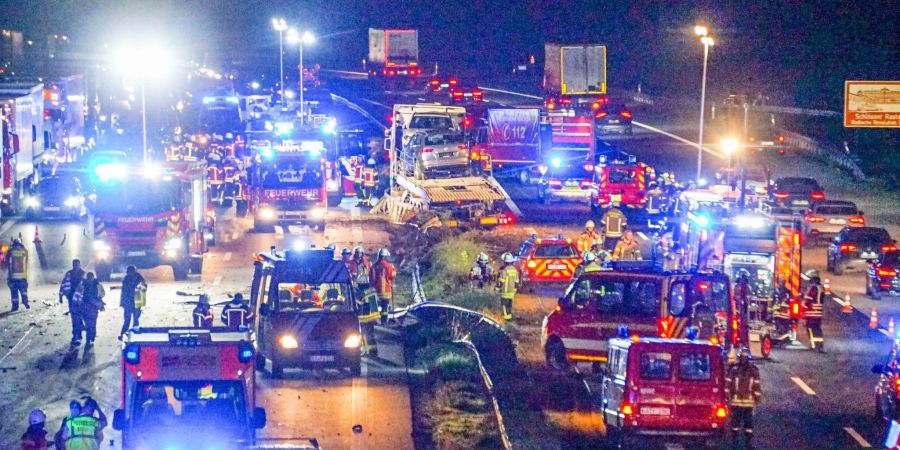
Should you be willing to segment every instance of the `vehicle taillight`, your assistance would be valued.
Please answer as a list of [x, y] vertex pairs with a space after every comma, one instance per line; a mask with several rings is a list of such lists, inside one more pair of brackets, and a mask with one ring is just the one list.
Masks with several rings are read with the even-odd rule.
[[900, 395], [900, 378], [894, 378], [894, 382], [895, 392], [899, 397]]
[[571, 105], [572, 103], [572, 102], [571, 98], [563, 97], [562, 96], [559, 100], [560, 103], [564, 105]]
[[706, 281], [702, 281], [698, 283], [698, 287], [700, 291], [705, 291], [709, 289], [710, 285], [710, 283]]
[[470, 156], [471, 160], [475, 161], [479, 160], [480, 156], [479, 152], [476, 150], [472, 150]]
[[454, 87], [458, 85], [458, 83], [459, 83], [457, 78], [452, 77], [448, 79], [448, 85], [452, 87]]
[[888, 245], [882, 245], [881, 247], [881, 251], [883, 252], [887, 252], [896, 251], [897, 249], [897, 247], [895, 245], [891, 244], [886, 244]]
[[388, 70], [388, 76], [392, 76], [396, 75], [396, 70], [392, 69]]
[[432, 78], [430, 81], [430, 85], [433, 87], [437, 87], [440, 86], [440, 80], [437, 78]]
[[464, 93], [462, 90], [457, 89], [453, 89], [451, 92], [451, 94], [454, 99], [458, 99], [463, 97]]
[[780, 143], [784, 143], [785, 141], [785, 136], [783, 135], [778, 135], [777, 137], [777, 141]]
[[718, 419], [723, 419], [727, 418], [727, 408], [724, 406], [720, 405], [716, 407], [715, 413], [715, 417]]
[[426, 147], [421, 150], [423, 154], [424, 153], [433, 153], [435, 149]]
[[516, 222], [515, 221], [516, 217], [512, 214], [502, 213], [498, 214], [498, 221], [500, 225], [511, 225]]
[[878, 268], [876, 272], [878, 277], [883, 278], [892, 278], [897, 276], [897, 270], [888, 268]]
[[592, 172], [593, 171], [595, 167], [593, 164], [589, 163], [585, 163], [583, 166], [584, 170], [590, 172]]
[[603, 117], [607, 116], [607, 113], [603, 111], [600, 111], [595, 114], [595, 118], [600, 119], [605, 118]]
[[809, 223], [820, 223], [825, 221], [825, 218], [821, 216], [815, 215], [808, 215], [806, 219]]
[[558, 179], [552, 179], [548, 181], [548, 184], [552, 187], [561, 187], [562, 185], [562, 181]]
[[469, 148], [466, 145], [462, 144], [458, 145], [457, 144], [457, 149], [460, 150], [466, 150]]
[[619, 114], [623, 117], [626, 118], [632, 118], [632, 113], [631, 113], [628, 111], [623, 111]]
[[546, 109], [551, 111], [555, 109], [556, 106], [554, 102], [550, 101], [546, 102]]
[[858, 215], [857, 216], [853, 216], [848, 219], [850, 223], [861, 225], [865, 225], [865, 220], [864, 216]]
[[621, 406], [621, 413], [625, 416], [630, 416], [634, 414], [633, 409], [630, 403], [626, 401]]
[[528, 260], [527, 264], [526, 262], [526, 267], [530, 269], [533, 269], [537, 267], [537, 262], [534, 260]]
[[473, 96], [475, 100], [482, 100], [483, 98], [483, 91], [479, 89], [474, 89], [472, 92]]
[[788, 198], [789, 194], [785, 192], [781, 191], [779, 191], [774, 194], [774, 195], [776, 199], [783, 200]]
[[465, 128], [469, 128], [472, 124], [473, 120], [469, 117], [467, 116], [462, 119], [462, 126]]
[[847, 253], [857, 251], [858, 247], [856, 245], [852, 244], [841, 244], [839, 248], [841, 253]]
[[593, 110], [599, 110], [601, 106], [601, 102], [600, 101], [596, 101], [592, 103], [591, 108]]
[[822, 192], [815, 192], [811, 193], [811, 198], [814, 200], [824, 200], [825, 198], [825, 194]]

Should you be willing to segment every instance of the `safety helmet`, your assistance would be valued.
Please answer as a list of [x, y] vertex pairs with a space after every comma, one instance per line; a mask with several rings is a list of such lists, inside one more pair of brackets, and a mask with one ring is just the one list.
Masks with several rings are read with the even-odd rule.
[[364, 254], [364, 250], [362, 246], [356, 246], [355, 248], [354, 246], [353, 252], [354, 256], [363, 256]]
[[46, 415], [41, 409], [35, 409], [30, 412], [29, 417], [29, 425], [36, 425], [40, 424], [45, 423], [46, 419]]
[[341, 254], [343, 256], [350, 256], [352, 253], [350, 249], [346, 247], [344, 247], [343, 249], [342, 247]]
[[583, 253], [582, 257], [585, 263], [590, 263], [595, 261], [597, 257], [596, 256], [593, 252], [587, 251]]
[[593, 220], [588, 220], [585, 224], [584, 226], [586, 229], [591, 228], [595, 228], [595, 224]]
[[737, 273], [737, 277], [736, 277], [739, 282], [748, 282], [749, 280], [750, 274], [748, 270], [746, 269], [740, 269]]
[[12, 240], [13, 245], [23, 245], [22, 240], [22, 239], [17, 237]]
[[390, 251], [386, 248], [381, 248], [379, 251], [378, 256], [382, 258], [390, 257], [391, 256]]
[[515, 260], [513, 256], [510, 252], [506, 252], [502, 254], [501, 258], [503, 262], [507, 263], [511, 263]]
[[816, 281], [820, 280], [820, 276], [819, 272], [815, 269], [812, 269], [806, 272], [806, 276], [812, 281], [812, 280], [816, 280]]
[[741, 347], [738, 351], [738, 357], [743, 360], [748, 360], [752, 358], [751, 350], [747, 347]]
[[615, 201], [613, 202], [611, 202], [610, 206], [614, 208], [618, 208], [620, 205], [620, 203]]
[[367, 164], [371, 166], [375, 166], [376, 164], [376, 163], [375, 159], [370, 157], [367, 161]]
[[482, 252], [480, 253], [479, 253], [477, 257], [477, 261], [480, 262], [485, 263], [489, 261], [489, 259], [488, 255]]
[[333, 251], [337, 250], [336, 249], [336, 244], [332, 243], [330, 243], [326, 245], [325, 249]]
[[209, 304], [209, 298], [208, 294], [202, 293], [204, 294], [200, 294], [199, 297], [198, 302], [201, 304]]

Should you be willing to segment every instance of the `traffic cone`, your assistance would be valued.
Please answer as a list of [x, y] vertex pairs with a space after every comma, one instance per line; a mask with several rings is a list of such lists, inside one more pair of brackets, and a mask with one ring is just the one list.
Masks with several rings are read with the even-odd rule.
[[34, 236], [33, 243], [38, 244], [38, 243], [42, 243], [39, 232], [39, 227], [37, 224], [35, 227], [35, 231]]
[[826, 277], [823, 282], [823, 287], [825, 295], [826, 294], [831, 294], [831, 290], [830, 279]]
[[875, 330], [878, 329], [878, 319], [877, 310], [874, 306], [871, 310], [870, 315], [869, 329]]
[[844, 299], [844, 303], [842, 308], [842, 312], [847, 313], [851, 313], [853, 309], [851, 302], [851, 298], [849, 294], [847, 294]]
[[892, 317], [890, 317], [888, 327], [888, 333], [890, 336], [894, 336], [895, 329], [894, 318]]

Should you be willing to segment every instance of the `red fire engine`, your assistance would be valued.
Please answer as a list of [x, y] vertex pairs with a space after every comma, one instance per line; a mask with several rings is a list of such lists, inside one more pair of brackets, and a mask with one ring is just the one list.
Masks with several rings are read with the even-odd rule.
[[655, 178], [654, 168], [642, 162], [638, 162], [634, 155], [615, 155], [611, 160], [600, 154], [593, 181], [594, 189], [591, 195], [591, 208], [596, 211], [608, 207], [614, 203], [630, 208], [644, 208], [647, 201], [647, 184]]
[[257, 153], [253, 157], [248, 173], [250, 192], [249, 213], [254, 217], [254, 230], [263, 231], [273, 228], [276, 224], [291, 223], [308, 224], [324, 231], [327, 208], [327, 181], [324, 156], [325, 146], [321, 140], [284, 140], [281, 144], [263, 148], [257, 148]]
[[185, 328], [143, 328], [126, 334], [122, 360], [122, 399], [119, 409], [114, 410], [113, 427], [122, 432], [122, 449], [151, 448], [248, 448], [256, 443], [255, 432], [266, 425], [266, 411], [256, 405], [255, 364], [256, 356], [249, 331], [229, 331], [223, 328], [209, 330]]
[[95, 163], [92, 174], [96, 181], [95, 197], [87, 203], [97, 277], [102, 280], [109, 280], [111, 273], [125, 265], [134, 265], [140, 268], [150, 268], [162, 265], [171, 265], [176, 280], [184, 280], [189, 272], [199, 274], [202, 270], [203, 254], [207, 249], [207, 239], [214, 234], [214, 219], [207, 214], [206, 165], [203, 161], [175, 161], [162, 164], [151, 163], [132, 167], [119, 159]]

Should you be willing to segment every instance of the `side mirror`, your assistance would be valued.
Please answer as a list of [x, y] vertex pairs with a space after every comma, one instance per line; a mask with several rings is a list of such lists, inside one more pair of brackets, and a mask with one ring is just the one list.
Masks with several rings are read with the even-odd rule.
[[391, 149], [392, 145], [392, 140], [389, 138], [385, 138], [387, 139], [384, 139], [383, 149], [386, 151], [388, 151]]
[[885, 367], [881, 364], [876, 364], [872, 366], [871, 371], [874, 374], [882, 375], [885, 371]]
[[113, 414], [113, 418], [112, 425], [113, 429], [118, 430], [123, 430], [125, 426], [126, 422], [125, 411], [122, 409], [116, 409]]
[[261, 429], [265, 427], [267, 422], [267, 417], [265, 409], [260, 407], [256, 407], [253, 411], [252, 418], [252, 427], [255, 429]]
[[259, 314], [262, 315], [268, 315], [271, 311], [270, 307], [268, 303], [264, 303], [259, 306]]

